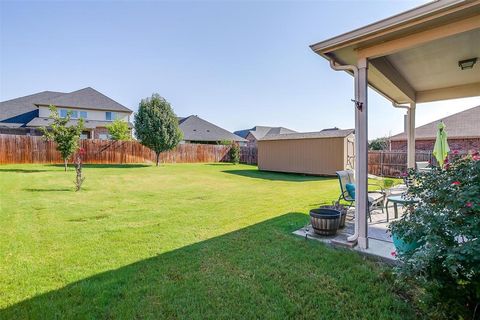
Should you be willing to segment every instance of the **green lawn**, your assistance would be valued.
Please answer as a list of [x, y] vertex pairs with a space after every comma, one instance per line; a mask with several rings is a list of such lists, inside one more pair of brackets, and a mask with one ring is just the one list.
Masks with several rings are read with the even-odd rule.
[[314, 241], [293, 236], [291, 232], [306, 225], [308, 209], [336, 199], [339, 193], [337, 179], [260, 172], [253, 166], [222, 164], [175, 164], [157, 168], [143, 165], [117, 166], [87, 166], [84, 170], [86, 178], [82, 192], [73, 192], [74, 170], [64, 173], [61, 166], [24, 165], [0, 166], [0, 319], [52, 318], [123, 319], [141, 318], [166, 319], [255, 319], [315, 318], [324, 319], [411, 319], [418, 317], [411, 305], [398, 296], [383, 267], [349, 251], [332, 249]]

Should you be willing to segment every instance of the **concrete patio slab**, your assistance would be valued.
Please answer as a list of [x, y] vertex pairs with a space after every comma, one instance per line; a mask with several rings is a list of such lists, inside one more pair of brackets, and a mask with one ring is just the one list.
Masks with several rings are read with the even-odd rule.
[[[315, 234], [310, 224], [292, 233], [303, 238], [319, 241], [334, 246], [347, 248], [356, 251], [360, 253], [391, 264], [397, 263], [396, 259], [392, 254], [395, 250], [390, 234], [388, 231], [388, 224], [394, 219], [389, 219], [389, 223], [387, 220], [386, 213], [379, 211], [373, 211], [371, 216], [372, 220], [368, 226], [369, 249], [362, 249], [353, 242], [347, 241], [347, 238], [354, 233], [354, 222], [347, 217], [347, 221], [345, 227], [339, 230], [335, 236], [322, 236]], [[399, 217], [403, 214], [403, 210], [399, 208]], [[352, 208], [349, 212], [349, 216], [352, 214]]]

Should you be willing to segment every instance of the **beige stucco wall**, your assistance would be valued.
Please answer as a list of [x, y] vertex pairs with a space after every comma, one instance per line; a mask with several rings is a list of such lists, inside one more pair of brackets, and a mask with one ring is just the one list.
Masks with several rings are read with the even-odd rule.
[[[68, 108], [60, 107], [57, 109], [75, 110], [80, 112], [81, 111], [87, 111], [87, 120], [93, 120], [106, 121], [105, 114], [106, 111], [94, 110], [88, 109]], [[43, 106], [39, 106], [39, 117], [43, 117], [46, 118], [50, 117], [50, 111], [48, 107]], [[121, 112], [115, 111], [115, 112], [120, 120], [129, 122], [129, 116], [130, 114], [126, 112]]]
[[273, 140], [257, 141], [258, 149], [258, 166], [260, 170], [299, 173], [318, 175], [335, 175], [335, 172], [346, 168], [347, 162], [347, 138], [313, 138], [311, 139]]

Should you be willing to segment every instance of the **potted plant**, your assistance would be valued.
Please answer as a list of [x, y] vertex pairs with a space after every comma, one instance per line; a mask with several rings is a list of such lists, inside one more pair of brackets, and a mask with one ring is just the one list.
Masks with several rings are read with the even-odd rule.
[[341, 212], [337, 210], [333, 209], [325, 208], [320, 208], [316, 209], [312, 209], [310, 212], [310, 218], [312, 227], [315, 233], [317, 234], [326, 236], [331, 235], [335, 235], [339, 227], [341, 218]]

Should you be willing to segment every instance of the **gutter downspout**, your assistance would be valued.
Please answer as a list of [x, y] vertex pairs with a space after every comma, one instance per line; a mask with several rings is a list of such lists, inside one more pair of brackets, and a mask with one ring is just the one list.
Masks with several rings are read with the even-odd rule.
[[[333, 70], [338, 71], [350, 71], [353, 73], [354, 81], [354, 101], [356, 104], [359, 99], [358, 80], [358, 68], [354, 65], [341, 65], [337, 64], [334, 60], [330, 59], [330, 66]], [[355, 223], [354, 230], [354, 234], [346, 238], [348, 242], [353, 242], [357, 241], [359, 234], [358, 214], [356, 212], [354, 223]], [[359, 144], [355, 142], [355, 153], [356, 157], [359, 153], [358, 150]], [[355, 112], [355, 128], [358, 128], [357, 112]], [[358, 167], [355, 163], [355, 177], [358, 177]], [[355, 196], [355, 202], [358, 203], [358, 191]], [[357, 205], [356, 208], [357, 211]]]

